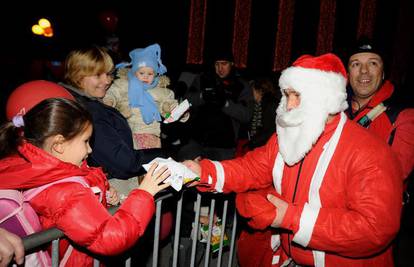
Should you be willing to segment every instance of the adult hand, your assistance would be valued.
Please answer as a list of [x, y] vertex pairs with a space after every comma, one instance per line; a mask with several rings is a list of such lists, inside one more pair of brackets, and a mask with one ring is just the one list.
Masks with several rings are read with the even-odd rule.
[[276, 216], [272, 224], [271, 225], [272, 227], [279, 228], [281, 224], [282, 223], [288, 207], [288, 203], [285, 201], [271, 194], [269, 194], [268, 193], [267, 198], [276, 208], [277, 209]]
[[0, 228], [0, 267], [7, 267], [14, 255], [14, 259], [18, 265], [23, 264], [24, 260], [24, 249], [22, 241], [17, 235], [11, 233], [4, 229]]
[[152, 195], [154, 196], [155, 194], [171, 185], [170, 183], [162, 183], [165, 179], [169, 177], [171, 173], [170, 172], [166, 166], [164, 166], [157, 171], [155, 171], [158, 165], [158, 163], [153, 163], [142, 181], [138, 188], [146, 191]]
[[189, 120], [190, 116], [190, 112], [188, 111], [186, 111], [181, 117], [179, 121], [183, 123], [187, 122]]
[[[196, 160], [187, 160], [183, 162], [182, 163], [188, 168], [192, 171], [199, 177], [201, 177], [201, 167], [198, 161], [198, 159], [194, 159]], [[199, 183], [198, 181], [194, 181], [187, 184], [186, 185], [191, 187], [194, 186], [198, 185]]]

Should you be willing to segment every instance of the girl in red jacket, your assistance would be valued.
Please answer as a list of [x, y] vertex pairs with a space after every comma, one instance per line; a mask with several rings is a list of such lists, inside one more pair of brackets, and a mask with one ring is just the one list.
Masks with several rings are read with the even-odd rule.
[[[0, 189], [16, 189], [23, 190], [37, 187], [69, 177], [81, 177], [85, 183], [71, 182], [64, 182], [55, 184], [47, 188], [32, 199], [30, 203], [39, 216], [44, 229], [55, 227], [59, 228], [71, 241], [93, 253], [104, 255], [113, 255], [118, 254], [133, 246], [145, 230], [153, 215], [155, 208], [153, 196], [161, 190], [166, 189], [170, 185], [162, 183], [170, 174], [165, 168], [155, 171], [156, 165], [152, 166], [138, 188], [132, 191], [117, 212], [112, 216], [107, 212], [105, 193], [108, 189], [108, 182], [100, 168], [91, 168], [86, 165], [85, 160], [91, 151], [89, 139], [92, 134], [91, 116], [80, 104], [70, 100], [54, 98], [42, 101], [23, 116], [15, 116], [11, 122], [6, 123], [0, 127]], [[60, 258], [64, 266], [92, 266], [93, 259], [64, 240], [65, 244], [61, 244]], [[93, 192], [91, 188], [99, 189]]]

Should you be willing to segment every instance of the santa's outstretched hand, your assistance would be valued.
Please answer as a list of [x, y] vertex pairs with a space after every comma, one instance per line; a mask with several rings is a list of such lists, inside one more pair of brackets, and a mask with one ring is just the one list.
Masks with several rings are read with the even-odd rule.
[[[199, 163], [199, 158], [198, 158], [194, 160], [186, 160], [181, 163], [184, 165], [197, 175], [199, 177], [201, 177], [201, 167]], [[190, 187], [197, 186], [199, 183], [200, 182], [195, 180], [191, 182], [186, 184], [186, 185]]]

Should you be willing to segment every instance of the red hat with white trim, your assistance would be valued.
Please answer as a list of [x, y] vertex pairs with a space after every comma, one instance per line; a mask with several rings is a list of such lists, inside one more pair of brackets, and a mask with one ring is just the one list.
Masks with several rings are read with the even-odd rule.
[[335, 114], [346, 109], [347, 108], [346, 95], [347, 73], [343, 64], [339, 57], [331, 53], [318, 56], [305, 55], [300, 57], [289, 67], [283, 71], [279, 80], [279, 85], [282, 91], [286, 89], [292, 89], [300, 93], [301, 97], [301, 101], [317, 100], [316, 103], [323, 103], [326, 109], [329, 114]]

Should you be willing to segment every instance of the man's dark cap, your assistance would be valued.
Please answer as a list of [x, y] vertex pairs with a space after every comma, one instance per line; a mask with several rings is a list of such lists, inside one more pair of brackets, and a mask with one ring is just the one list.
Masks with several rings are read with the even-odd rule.
[[232, 51], [229, 49], [220, 49], [222, 50], [216, 50], [213, 56], [213, 61], [215, 62], [221, 60], [225, 61], [234, 62], [234, 57]]
[[373, 53], [378, 55], [381, 57], [383, 64], [384, 71], [385, 75], [389, 72], [388, 71], [387, 67], [389, 63], [390, 58], [389, 54], [385, 52], [385, 48], [383, 43], [376, 42], [374, 41], [370, 38], [364, 36], [355, 42], [355, 44], [348, 49], [346, 55], [346, 60], [343, 60], [346, 66], [347, 66], [351, 57], [352, 56], [359, 53]]
[[355, 54], [367, 52], [368, 53], [374, 53], [378, 55], [384, 60], [384, 54], [383, 50], [379, 45], [369, 38], [367, 37], [361, 37], [352, 47], [349, 51], [348, 54], [348, 59]]

